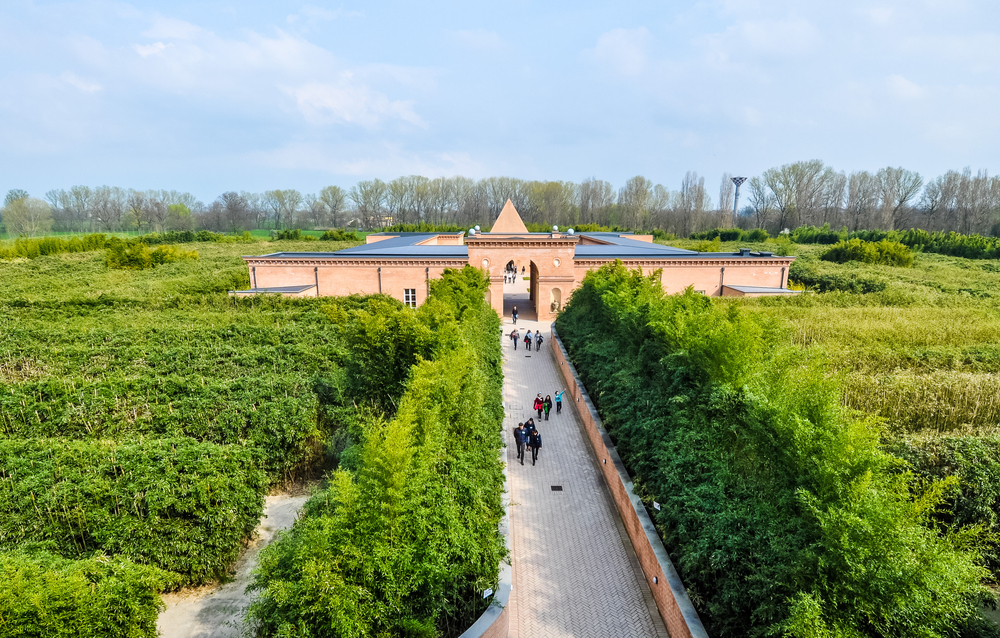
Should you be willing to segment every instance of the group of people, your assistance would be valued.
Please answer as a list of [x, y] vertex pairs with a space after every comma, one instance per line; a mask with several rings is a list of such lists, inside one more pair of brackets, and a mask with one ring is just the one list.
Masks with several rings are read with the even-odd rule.
[[533, 419], [529, 418], [527, 422], [518, 424], [518, 427], [514, 429], [514, 438], [517, 449], [518, 460], [523, 466], [525, 448], [527, 447], [531, 454], [532, 462], [532, 466], [536, 463], [539, 451], [542, 445], [541, 436], [536, 427]]
[[554, 404], [557, 414], [561, 413], [562, 403], [562, 399], [565, 389], [556, 391], [554, 402], [551, 395], [546, 395], [543, 400], [541, 393], [538, 393], [534, 401], [533, 408], [536, 412], [539, 419], [542, 419], [544, 413], [544, 420], [547, 420]]
[[[533, 334], [530, 329], [527, 330], [523, 339], [525, 347], [528, 351], [531, 351], [533, 342], [536, 351], [540, 349], [544, 339], [540, 332], [536, 330]], [[513, 342], [514, 350], [516, 350], [520, 337], [516, 328], [510, 333], [509, 337]]]

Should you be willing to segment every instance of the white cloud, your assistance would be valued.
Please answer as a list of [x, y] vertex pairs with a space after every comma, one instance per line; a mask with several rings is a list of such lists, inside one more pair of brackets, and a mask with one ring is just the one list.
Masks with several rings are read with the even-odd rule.
[[203, 35], [204, 31], [200, 27], [185, 21], [160, 16], [154, 19], [152, 26], [146, 31], [142, 33], [145, 37], [153, 39], [172, 39], [191, 40]]
[[906, 100], [912, 100], [924, 97], [927, 93], [926, 89], [900, 75], [894, 75], [889, 76], [886, 80], [886, 84], [891, 94], [898, 98]]
[[473, 29], [471, 30], [460, 30], [451, 32], [452, 37], [461, 45], [469, 49], [483, 51], [493, 51], [500, 50], [505, 45], [502, 39], [496, 32], [483, 29]]
[[766, 54], [797, 55], [814, 50], [821, 40], [820, 32], [811, 22], [803, 18], [787, 18], [789, 19], [746, 21], [734, 28], [744, 44], [753, 51]]
[[102, 87], [99, 84], [87, 81], [70, 72], [65, 72], [60, 77], [64, 82], [83, 92], [92, 94], [101, 91]]
[[161, 42], [156, 42], [149, 45], [144, 45], [134, 44], [133, 47], [136, 52], [143, 57], [147, 57], [161, 52], [167, 47]]
[[294, 24], [300, 22], [314, 23], [322, 21], [328, 21], [343, 18], [347, 18], [364, 17], [364, 14], [358, 11], [347, 11], [340, 7], [333, 10], [309, 4], [302, 6], [297, 14], [291, 14], [287, 16], [286, 21], [290, 24]]
[[340, 84], [310, 83], [292, 88], [286, 87], [282, 89], [294, 98], [300, 111], [308, 122], [315, 124], [344, 123], [356, 124], [368, 128], [374, 128], [387, 119], [398, 119], [425, 129], [427, 124], [414, 112], [411, 101], [391, 101], [383, 94], [367, 87], [353, 83], [350, 73], [345, 73]]
[[417, 153], [405, 150], [400, 144], [391, 142], [359, 145], [338, 145], [336, 149], [319, 142], [294, 142], [278, 148], [250, 153], [249, 158], [256, 164], [275, 169], [320, 171], [335, 175], [367, 176], [372, 175], [405, 175], [450, 176], [459, 175], [476, 178], [488, 176], [489, 172], [484, 164], [465, 151], [448, 151]]
[[649, 32], [644, 26], [636, 29], [617, 28], [602, 34], [598, 39], [596, 46], [588, 51], [593, 60], [617, 74], [625, 76], [637, 76], [645, 70], [648, 56], [647, 51], [649, 42], [651, 38]]

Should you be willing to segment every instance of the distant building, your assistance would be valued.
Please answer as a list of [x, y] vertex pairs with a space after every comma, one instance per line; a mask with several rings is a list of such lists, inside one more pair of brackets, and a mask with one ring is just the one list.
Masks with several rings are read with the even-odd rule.
[[[468, 264], [488, 271], [491, 283], [486, 299], [498, 313], [504, 314], [505, 272], [517, 271], [516, 286], [508, 285], [508, 293], [523, 284], [529, 298], [516, 301], [534, 306], [539, 320], [551, 320], [588, 272], [616, 259], [628, 266], [650, 272], [661, 269], [661, 282], [667, 293], [679, 293], [689, 286], [709, 296], [753, 296], [795, 293], [787, 289], [788, 268], [795, 257], [780, 257], [766, 252], [754, 253], [744, 249], [734, 253], [703, 253], [652, 243], [652, 236], [627, 233], [558, 232], [529, 233], [509, 199], [491, 230], [485, 233], [380, 233], [368, 235], [366, 244], [334, 252], [286, 252], [244, 257], [250, 272], [251, 289], [233, 294], [275, 293], [296, 296], [315, 296], [384, 293], [414, 307], [426, 300], [430, 279], [440, 276], [445, 268], [460, 268]], [[533, 308], [521, 306], [520, 312], [529, 314]]]

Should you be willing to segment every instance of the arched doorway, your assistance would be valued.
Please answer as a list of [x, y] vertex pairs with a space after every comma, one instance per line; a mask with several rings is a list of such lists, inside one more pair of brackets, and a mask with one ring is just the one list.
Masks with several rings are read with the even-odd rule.
[[505, 277], [503, 300], [504, 316], [510, 317], [515, 306], [518, 310], [519, 318], [527, 320], [533, 320], [537, 319], [536, 302], [538, 295], [538, 269], [534, 262], [530, 262], [527, 267], [522, 265], [523, 271], [517, 267], [515, 260], [509, 260], [508, 265], [513, 264], [512, 279], [508, 282]]

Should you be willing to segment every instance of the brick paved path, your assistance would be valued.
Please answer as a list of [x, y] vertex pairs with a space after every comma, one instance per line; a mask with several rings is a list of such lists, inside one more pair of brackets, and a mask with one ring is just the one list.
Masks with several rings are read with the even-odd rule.
[[[522, 341], [515, 352], [508, 336], [513, 327], [508, 317], [504, 322], [504, 393], [512, 508], [514, 584], [510, 606], [510, 636], [514, 638], [559, 637], [619, 637], [638, 638], [668, 636], [637, 563], [634, 553], [580, 426], [574, 405], [565, 400], [562, 415], [550, 414], [550, 421], [535, 419], [544, 442], [535, 467], [526, 451], [524, 467], [518, 463], [511, 430], [534, 415], [531, 405], [536, 393], [551, 394], [564, 386], [552, 357], [549, 325], [521, 319], [517, 324]], [[525, 352], [523, 343], [524, 329], [540, 330], [546, 339], [541, 352]], [[564, 487], [561, 493], [550, 489], [554, 484]]]

